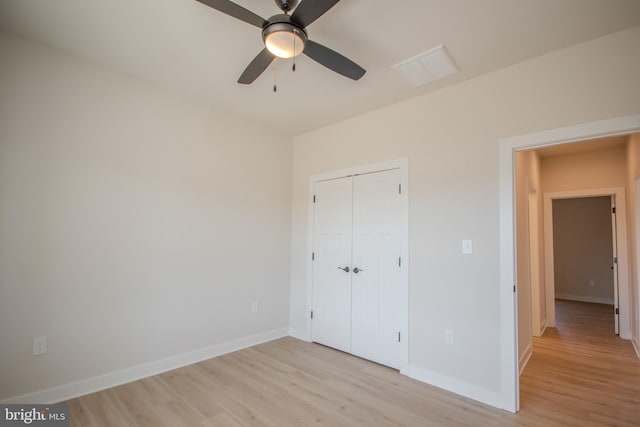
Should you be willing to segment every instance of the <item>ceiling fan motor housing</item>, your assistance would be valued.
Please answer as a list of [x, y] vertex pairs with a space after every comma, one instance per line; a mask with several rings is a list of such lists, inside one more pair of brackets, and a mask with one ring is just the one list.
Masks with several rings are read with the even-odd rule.
[[279, 8], [285, 12], [288, 12], [295, 8], [299, 2], [299, 0], [275, 0], [275, 2]]

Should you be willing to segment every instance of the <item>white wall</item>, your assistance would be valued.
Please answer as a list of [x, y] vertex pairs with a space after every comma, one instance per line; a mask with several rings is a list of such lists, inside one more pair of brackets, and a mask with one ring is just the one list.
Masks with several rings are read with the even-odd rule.
[[[279, 134], [162, 92], [126, 76], [43, 47], [0, 36], [0, 270], [0, 400], [136, 366], [253, 335], [287, 331], [288, 318], [291, 191], [291, 140]], [[32, 357], [32, 336], [48, 335], [49, 354]], [[251, 302], [259, 300], [259, 313], [251, 314]]]
[[[547, 55], [462, 83], [299, 136], [294, 145], [292, 242], [291, 327], [301, 335], [307, 326], [306, 299], [307, 233], [308, 177], [317, 173], [402, 157], [409, 157], [410, 189], [410, 361], [412, 372], [422, 372], [421, 377], [441, 386], [500, 406], [501, 383], [498, 202], [498, 138], [640, 112], [640, 88], [637, 78], [640, 72], [640, 57], [636, 54], [640, 41], [640, 28], [635, 28]], [[461, 254], [461, 239], [473, 239], [474, 255], [465, 257]], [[455, 328], [455, 345], [445, 345], [444, 328]]]

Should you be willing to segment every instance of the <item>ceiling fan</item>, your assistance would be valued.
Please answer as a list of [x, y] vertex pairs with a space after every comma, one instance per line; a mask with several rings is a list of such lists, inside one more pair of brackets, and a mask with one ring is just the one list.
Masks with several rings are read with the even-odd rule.
[[[250, 84], [261, 75], [276, 57], [285, 58], [291, 58], [303, 53], [320, 64], [346, 77], [356, 80], [360, 79], [366, 72], [362, 67], [338, 53], [320, 44], [308, 39], [306, 27], [332, 8], [340, 0], [305, 0], [298, 6], [299, 0], [274, 0], [283, 13], [275, 15], [266, 20], [256, 14], [229, 0], [196, 0], [205, 5], [262, 29], [262, 38], [266, 46], [250, 63], [239, 78], [238, 83], [245, 84]], [[290, 10], [295, 11], [289, 15]]]

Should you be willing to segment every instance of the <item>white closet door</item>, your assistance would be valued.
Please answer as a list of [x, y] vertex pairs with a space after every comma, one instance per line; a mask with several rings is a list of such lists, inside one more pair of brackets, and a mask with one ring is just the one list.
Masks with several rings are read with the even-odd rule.
[[352, 241], [352, 178], [342, 178], [315, 183], [314, 224], [313, 300], [312, 340], [319, 343], [347, 352], [351, 352], [351, 263]]
[[356, 355], [388, 366], [399, 368], [401, 352], [399, 333], [401, 329], [400, 307], [401, 283], [401, 216], [400, 173], [399, 169], [356, 176], [353, 182], [353, 253], [351, 343], [351, 352]]

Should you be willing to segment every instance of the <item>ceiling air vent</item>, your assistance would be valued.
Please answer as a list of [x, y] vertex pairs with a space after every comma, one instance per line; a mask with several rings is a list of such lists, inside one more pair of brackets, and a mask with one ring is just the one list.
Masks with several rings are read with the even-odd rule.
[[453, 75], [459, 71], [453, 60], [443, 45], [440, 45], [434, 48], [392, 66], [396, 70], [401, 74], [408, 83], [415, 87], [418, 87], [437, 80]]

